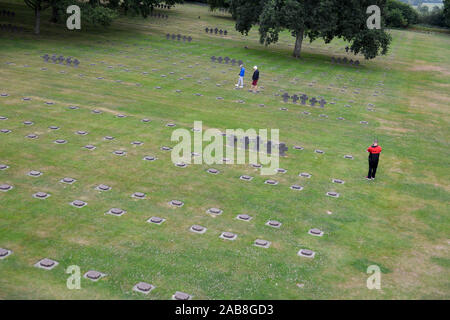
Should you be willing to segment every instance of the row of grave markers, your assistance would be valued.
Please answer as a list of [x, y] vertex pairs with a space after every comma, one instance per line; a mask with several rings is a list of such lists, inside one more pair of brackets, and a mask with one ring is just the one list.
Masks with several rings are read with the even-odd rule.
[[22, 27], [17, 26], [10, 24], [0, 24], [0, 31], [10, 32], [15, 33], [21, 33], [25, 31], [26, 30]]
[[172, 7], [172, 5], [162, 4], [155, 4], [154, 7], [161, 9], [166, 9], [170, 10]]
[[215, 29], [206, 27], [205, 30], [206, 34], [207, 33], [213, 34], [211, 33], [215, 32], [213, 33], [217, 35], [219, 33], [221, 36], [222, 34], [226, 36], [228, 33], [228, 31], [226, 30], [219, 29], [216, 27]]
[[[307, 102], [309, 97], [305, 94], [303, 94], [299, 96], [296, 94], [290, 96], [286, 91], [282, 96], [284, 102], [287, 103], [291, 97], [294, 104], [295, 103], [296, 104], [299, 99], [302, 105], [306, 105], [306, 101]], [[309, 101], [312, 107], [316, 106], [317, 102], [319, 104], [321, 108], [324, 108], [327, 103], [328, 102], [324, 99], [318, 100], [314, 97], [312, 97]]]
[[77, 59], [72, 59], [72, 57], [63, 58], [65, 57], [61, 55], [58, 58], [56, 54], [53, 54], [51, 57], [47, 54], [46, 54], [42, 56], [42, 57], [45, 62], [49, 62], [50, 59], [53, 63], [55, 63], [64, 64], [64, 61], [66, 66], [67, 65], [72, 65], [72, 63], [74, 67], [78, 67], [78, 66], [80, 63], [81, 62]]
[[237, 63], [239, 65], [243, 64], [243, 61], [241, 60], [231, 59], [228, 57], [224, 57], [223, 59], [220, 55], [219, 57], [212, 56], [211, 58], [211, 62], [215, 62], [222, 63], [223, 60], [227, 65], [230, 61], [233, 66]]
[[167, 14], [157, 13], [151, 13], [150, 16], [156, 18], [168, 19], [168, 15]]
[[10, 17], [14, 18], [15, 16], [15, 12], [7, 10], [1, 10], [0, 12], [0, 16], [6, 17]]
[[356, 66], [360, 66], [360, 64], [359, 60], [352, 61], [354, 60], [352, 59], [350, 59], [350, 60], [345, 57], [341, 59], [340, 57], [336, 58], [335, 57], [331, 57], [331, 63], [335, 64], [342, 64], [346, 65], [347, 64]]
[[194, 39], [190, 36], [188, 36], [188, 37], [184, 35], [178, 34], [177, 35], [173, 34], [172, 35], [168, 33], [167, 35], [166, 33], [166, 39], [168, 40], [172, 39], [173, 40], [177, 39], [178, 41], [183, 40], [184, 43], [187, 39], [188, 42], [190, 42]]

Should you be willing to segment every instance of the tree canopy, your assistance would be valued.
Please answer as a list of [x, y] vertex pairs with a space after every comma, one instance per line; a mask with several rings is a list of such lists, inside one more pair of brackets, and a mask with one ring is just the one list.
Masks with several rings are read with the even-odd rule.
[[366, 59], [373, 59], [378, 55], [387, 53], [392, 37], [382, 29], [367, 29], [367, 23], [368, 17], [367, 8], [372, 5], [378, 5], [382, 10], [385, 6], [386, 0], [253, 0], [210, 0], [211, 9], [219, 7], [222, 1], [223, 7], [228, 8], [236, 22], [236, 30], [247, 35], [253, 26], [259, 25], [260, 43], [267, 45], [278, 42], [280, 31], [287, 30], [295, 37], [294, 57], [300, 57], [303, 38], [308, 38], [311, 42], [321, 37], [327, 44], [335, 38], [341, 38], [350, 43], [350, 50], [355, 54], [362, 53]]

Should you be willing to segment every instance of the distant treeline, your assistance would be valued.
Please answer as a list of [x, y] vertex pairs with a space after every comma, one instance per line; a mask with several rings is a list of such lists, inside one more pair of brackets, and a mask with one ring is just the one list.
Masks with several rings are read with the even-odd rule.
[[450, 0], [444, 0], [444, 8], [441, 9], [436, 7], [431, 10], [426, 6], [419, 7], [418, 10], [414, 9], [411, 5], [404, 3], [398, 0], [387, 0], [385, 9], [384, 10], [385, 22], [387, 27], [402, 28], [406, 28], [415, 24], [421, 24], [440, 27], [450, 27], [450, 19], [449, 15], [450, 11]]

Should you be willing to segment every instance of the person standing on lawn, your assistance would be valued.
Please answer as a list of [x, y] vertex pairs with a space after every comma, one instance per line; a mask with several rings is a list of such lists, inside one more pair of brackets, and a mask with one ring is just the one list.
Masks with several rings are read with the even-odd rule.
[[252, 78], [252, 86], [253, 92], [256, 92], [257, 90], [257, 85], [259, 78], [259, 71], [257, 67], [258, 66], [255, 66], [253, 67], [254, 71]]
[[368, 174], [366, 178], [368, 180], [374, 180], [375, 178], [379, 160], [379, 156], [382, 150], [382, 148], [378, 145], [378, 141], [376, 139], [373, 144], [367, 149], [367, 152], [369, 152], [368, 163], [369, 161], [369, 169]]
[[245, 69], [242, 63], [240, 66], [241, 69], [240, 70], [238, 81], [238, 83], [234, 86], [238, 87], [243, 88], [243, 79], [245, 75]]

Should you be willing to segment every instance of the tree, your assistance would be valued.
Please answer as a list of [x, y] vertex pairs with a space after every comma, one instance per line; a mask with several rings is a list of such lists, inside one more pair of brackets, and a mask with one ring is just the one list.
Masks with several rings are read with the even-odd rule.
[[448, 28], [449, 26], [450, 28], [450, 0], [444, 0], [444, 11], [443, 9], [444, 20]]
[[236, 29], [246, 35], [254, 25], [259, 25], [260, 43], [269, 45], [278, 41], [280, 32], [287, 29], [295, 39], [295, 45], [293, 54], [296, 58], [300, 57], [303, 38], [309, 38], [310, 42], [322, 37], [327, 44], [336, 37], [352, 43], [350, 49], [354, 54], [362, 53], [366, 59], [371, 59], [380, 54], [386, 54], [392, 38], [381, 29], [368, 30], [367, 25], [368, 16], [366, 11], [369, 6], [375, 4], [383, 8], [386, 0], [349, 0], [345, 1], [339, 0], [230, 0], [230, 13], [236, 21]]
[[417, 11], [412, 7], [409, 4], [403, 3], [397, 0], [387, 0], [385, 8], [386, 26], [390, 27], [405, 28], [412, 24], [416, 24], [419, 19], [419, 15]]
[[40, 34], [40, 24], [41, 12], [45, 10], [51, 6], [50, 2], [46, 0], [25, 0], [26, 5], [35, 11], [35, 26], [34, 30], [35, 34]]

